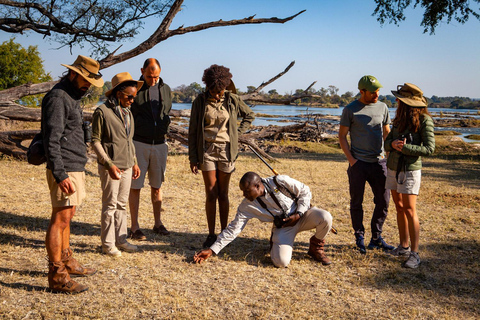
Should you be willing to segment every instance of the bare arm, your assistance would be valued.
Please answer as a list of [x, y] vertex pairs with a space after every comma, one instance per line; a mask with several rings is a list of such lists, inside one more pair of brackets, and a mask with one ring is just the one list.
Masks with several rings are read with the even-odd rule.
[[351, 167], [352, 166], [357, 162], [357, 158], [356, 160], [351, 153], [349, 144], [347, 140], [347, 135], [349, 131], [349, 127], [340, 125], [338, 136], [339, 138], [339, 142], [342, 150], [347, 158]]
[[383, 138], [384, 142], [390, 132], [390, 130], [391, 130], [389, 125], [384, 125], [383, 128]]

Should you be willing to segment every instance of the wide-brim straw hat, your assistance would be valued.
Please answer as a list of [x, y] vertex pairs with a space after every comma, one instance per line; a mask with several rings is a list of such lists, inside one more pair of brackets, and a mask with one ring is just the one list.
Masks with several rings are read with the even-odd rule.
[[105, 94], [108, 98], [112, 93], [116, 87], [117, 87], [123, 83], [128, 82], [132, 82], [136, 83], [137, 91], [139, 91], [141, 87], [142, 87], [144, 82], [142, 81], [138, 81], [133, 79], [129, 72], [123, 72], [118, 74], [117, 74], [113, 77], [111, 82], [112, 84], [112, 88], [105, 93]]
[[102, 78], [102, 74], [99, 72], [100, 68], [100, 64], [95, 60], [91, 58], [81, 55], [80, 54], [72, 65], [60, 64], [66, 67], [79, 74], [86, 80], [93, 85], [97, 87], [101, 87], [104, 85], [104, 81]]
[[423, 108], [428, 106], [427, 99], [423, 95], [423, 91], [417, 86], [413, 84], [409, 83], [405, 83], [404, 85], [397, 85], [397, 91], [391, 91], [394, 96], [406, 104], [412, 107], [418, 107]]

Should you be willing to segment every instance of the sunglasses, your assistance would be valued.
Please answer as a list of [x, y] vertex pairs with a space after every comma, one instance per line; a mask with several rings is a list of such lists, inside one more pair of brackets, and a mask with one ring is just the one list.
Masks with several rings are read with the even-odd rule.
[[89, 73], [88, 76], [90, 78], [94, 78], [92, 79], [98, 80], [102, 78], [102, 75], [99, 71], [98, 74], [95, 74], [91, 72], [83, 66], [81, 65], [79, 65], [77, 66], [88, 72]]
[[134, 100], [135, 96], [134, 95], [130, 95], [122, 91], [122, 94], [129, 100]]

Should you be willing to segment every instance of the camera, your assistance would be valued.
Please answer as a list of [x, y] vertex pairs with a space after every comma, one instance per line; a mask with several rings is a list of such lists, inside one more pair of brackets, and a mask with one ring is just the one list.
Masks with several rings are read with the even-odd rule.
[[84, 121], [82, 125], [82, 128], [84, 132], [84, 142], [87, 143], [92, 141], [92, 126], [90, 122], [88, 121]]
[[285, 223], [286, 225], [286, 222], [284, 221], [282, 221], [288, 217], [287, 214], [283, 213], [282, 214], [278, 216], [274, 216], [274, 225], [278, 228], [282, 228]]
[[406, 142], [407, 144], [412, 143], [413, 139], [413, 137], [411, 133], [407, 133], [409, 134], [404, 134], [400, 135], [399, 140], [403, 140], [406, 139]]

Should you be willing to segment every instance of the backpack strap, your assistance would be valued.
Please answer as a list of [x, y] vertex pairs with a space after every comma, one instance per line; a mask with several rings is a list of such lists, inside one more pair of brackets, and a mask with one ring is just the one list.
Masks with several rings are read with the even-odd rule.
[[267, 183], [262, 179], [262, 183], [263, 183], [266, 190], [272, 198], [277, 205], [283, 212], [285, 214], [287, 214], [286, 210], [282, 207], [279, 201], [275, 195], [275, 194]]
[[278, 190], [281, 192], [286, 196], [292, 199], [296, 204], [298, 201], [298, 197], [290, 190], [284, 186], [280, 185], [280, 184], [277, 179], [277, 176], [275, 176], [274, 175], [273, 180]]
[[263, 208], [269, 212], [272, 217], [275, 217], [268, 208], [264, 201], [260, 199], [262, 198], [258, 197], [256, 199]]

